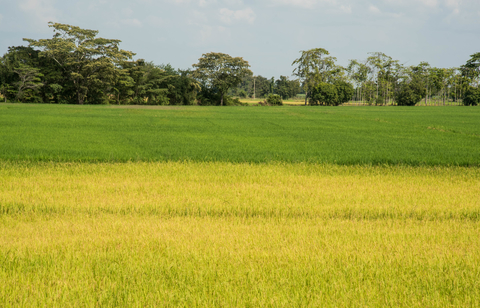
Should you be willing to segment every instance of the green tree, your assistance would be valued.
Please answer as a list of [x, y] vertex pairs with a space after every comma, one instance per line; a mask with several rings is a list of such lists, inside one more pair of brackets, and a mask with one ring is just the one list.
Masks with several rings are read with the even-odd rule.
[[297, 76], [302, 81], [304, 90], [306, 95], [305, 98], [305, 106], [312, 90], [319, 82], [328, 82], [342, 71], [335, 64], [337, 58], [329, 56], [329, 52], [322, 48], [316, 48], [305, 51], [301, 51], [301, 57], [295, 60], [292, 64], [297, 66], [293, 71], [293, 75]]
[[[39, 87], [35, 87], [35, 89], [29, 89], [22, 87], [25, 82], [22, 78], [30, 78], [29, 74], [25, 75], [27, 67], [31, 73], [33, 69], [37, 69], [35, 78], [40, 77], [40, 73], [38, 69], [40, 66], [38, 59], [38, 52], [30, 48], [22, 46], [15, 47], [9, 47], [7, 53], [0, 59], [0, 78], [2, 93], [6, 99], [15, 100], [23, 100], [27, 99], [30, 101], [37, 101], [41, 100], [38, 91]], [[28, 90], [27, 92], [22, 91], [24, 90]]]
[[335, 87], [336, 87], [338, 98], [338, 104], [342, 104], [350, 101], [352, 98], [354, 94], [354, 89], [353, 85], [345, 81], [341, 80], [338, 80], [334, 82]]
[[463, 100], [463, 104], [466, 106], [475, 106], [480, 105], [480, 88], [478, 87], [469, 86], [465, 93]]
[[250, 66], [247, 61], [240, 57], [231, 57], [230, 55], [222, 53], [216, 53], [212, 52], [212, 53], [203, 54], [198, 63], [192, 65], [195, 69], [192, 75], [200, 81], [204, 88], [207, 88], [209, 91], [216, 90], [220, 93], [220, 105], [223, 106], [224, 102], [224, 97], [230, 88], [236, 86], [241, 83], [244, 77], [253, 74], [249, 68]]
[[280, 76], [280, 78], [279, 79], [275, 81], [275, 93], [279, 95], [284, 99], [288, 99], [292, 97], [295, 97], [301, 90], [300, 86], [300, 82], [297, 80], [289, 80], [288, 77], [284, 76]]
[[13, 71], [19, 76], [19, 81], [14, 84], [17, 86], [17, 92], [16, 99], [23, 102], [31, 96], [29, 92], [33, 92], [43, 86], [43, 84], [41, 81], [41, 77], [44, 75], [40, 73], [38, 68], [31, 67], [27, 65], [22, 65], [18, 67]]
[[462, 75], [472, 80], [472, 81], [480, 77], [480, 52], [473, 54], [469, 60], [467, 61], [465, 65], [461, 66]]
[[168, 96], [170, 100], [170, 104], [175, 105], [191, 105], [195, 103], [196, 98], [197, 94], [201, 89], [200, 84], [194, 79], [190, 70], [179, 70], [174, 72], [166, 71], [167, 73], [174, 77], [168, 80], [168, 90], [169, 88]]
[[423, 78], [419, 75], [415, 75], [413, 72], [409, 79], [403, 81], [399, 86], [399, 90], [395, 94], [395, 98], [397, 105], [402, 106], [413, 106], [420, 102], [424, 97], [426, 91]]
[[425, 106], [427, 106], [429, 86], [431, 82], [430, 83], [431, 69], [430, 64], [427, 62], [421, 62], [419, 65], [412, 67], [412, 70], [422, 78], [426, 88], [425, 91]]
[[[251, 93], [252, 97], [264, 97], [269, 94], [270, 90], [270, 83], [268, 79], [260, 75], [253, 77], [254, 78], [253, 85]], [[247, 78], [251, 78], [248, 75]]]
[[279, 106], [283, 105], [282, 97], [280, 95], [276, 94], [269, 94], [266, 99], [265, 101], [270, 105], [273, 106]]
[[114, 74], [115, 66], [122, 62], [132, 58], [133, 53], [119, 49], [120, 40], [108, 39], [97, 37], [98, 31], [94, 30], [82, 29], [76, 26], [50, 22], [48, 26], [54, 28], [54, 35], [52, 39], [42, 39], [38, 40], [28, 39], [23, 39], [29, 43], [29, 47], [35, 47], [40, 49], [40, 56], [52, 59], [61, 67], [69, 81], [73, 84], [73, 88], [78, 104], [82, 104], [89, 98], [89, 93], [94, 92], [103, 86], [113, 78]]
[[381, 105], [386, 104], [390, 97], [392, 92], [392, 76], [396, 70], [398, 65], [398, 61], [394, 60], [389, 56], [381, 52], [372, 52], [370, 57], [368, 57], [366, 62], [370, 69], [369, 70], [371, 73], [371, 80], [376, 84], [375, 102], [377, 105]]
[[336, 85], [324, 82], [321, 82], [315, 86], [312, 90], [311, 95], [309, 99], [311, 105], [337, 106], [340, 104]]
[[360, 62], [356, 60], [351, 60], [346, 70], [350, 79], [354, 82], [357, 93], [356, 94], [356, 99], [363, 102], [365, 99], [365, 93], [366, 83], [368, 80], [368, 76], [370, 73], [370, 67], [364, 63]]

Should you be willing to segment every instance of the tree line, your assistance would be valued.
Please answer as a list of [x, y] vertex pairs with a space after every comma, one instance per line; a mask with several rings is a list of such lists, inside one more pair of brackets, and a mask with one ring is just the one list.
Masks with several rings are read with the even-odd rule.
[[237, 97], [265, 98], [278, 104], [278, 100], [291, 98], [303, 93], [306, 105], [338, 105], [351, 101], [380, 105], [412, 105], [434, 101], [440, 105], [450, 101], [471, 105], [480, 104], [479, 78], [480, 74], [480, 53], [476, 53], [460, 68], [435, 68], [425, 62], [412, 66], [406, 66], [381, 52], [370, 53], [365, 60], [351, 60], [346, 67], [339, 66], [327, 50], [320, 48], [301, 51], [301, 56], [292, 62], [294, 79], [284, 76], [269, 79], [262, 76], [254, 76], [247, 61], [242, 58], [214, 52], [205, 54], [188, 70], [175, 69], [169, 64], [156, 65], [143, 59], [133, 60], [135, 53], [118, 48], [122, 41], [98, 37], [98, 31], [85, 29], [65, 24], [49, 23], [54, 33], [53, 38], [36, 40], [24, 39], [29, 45], [10, 47], [0, 61], [0, 93], [5, 101], [14, 101], [34, 103], [83, 104], [197, 105], [230, 105], [241, 104]]

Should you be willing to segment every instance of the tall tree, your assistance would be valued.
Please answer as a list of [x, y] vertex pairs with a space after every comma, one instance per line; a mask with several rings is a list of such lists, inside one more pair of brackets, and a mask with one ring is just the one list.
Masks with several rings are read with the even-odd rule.
[[305, 105], [307, 104], [308, 98], [310, 93], [315, 86], [321, 82], [327, 82], [331, 81], [332, 77], [339, 73], [339, 69], [335, 64], [336, 58], [327, 55], [331, 54], [326, 50], [322, 48], [316, 48], [305, 51], [301, 51], [301, 57], [295, 60], [292, 64], [297, 66], [293, 71], [293, 75], [299, 77], [302, 82], [306, 94], [305, 99]]
[[240, 57], [232, 57], [228, 54], [211, 52], [212, 53], [203, 54], [198, 63], [192, 65], [195, 69], [193, 72], [193, 76], [199, 80], [202, 84], [202, 85], [210, 90], [217, 90], [220, 94], [220, 105], [223, 106], [224, 96], [230, 88], [236, 86], [241, 83], [244, 77], [253, 74], [249, 68], [250, 66], [247, 61]]
[[72, 82], [78, 104], [83, 104], [94, 87], [101, 85], [104, 80], [108, 78], [112, 78], [115, 65], [132, 58], [134, 53], [119, 49], [120, 40], [108, 39], [97, 37], [98, 31], [94, 30], [82, 29], [80, 27], [64, 24], [50, 22], [48, 26], [54, 29], [54, 35], [52, 39], [42, 39], [38, 40], [28, 39], [23, 39], [29, 43], [29, 47], [35, 47], [40, 49], [40, 56], [53, 59], [62, 69], [65, 73], [67, 78]]
[[368, 75], [370, 74], [370, 67], [364, 63], [357, 60], [351, 60], [349, 64], [346, 69], [349, 77], [355, 84], [357, 91], [357, 100], [363, 102], [365, 93], [364, 95], [363, 90], [368, 79]]
[[373, 52], [369, 58], [368, 56], [367, 63], [371, 68], [370, 70], [373, 74], [372, 79], [375, 80], [376, 86], [376, 104], [386, 104], [389, 94], [390, 85], [390, 81], [395, 65], [399, 62], [394, 60], [389, 56], [381, 52]]
[[280, 78], [279, 79], [275, 81], [275, 93], [279, 95], [284, 99], [288, 99], [297, 95], [300, 91], [300, 84], [298, 80], [289, 80], [289, 78], [285, 76], [280, 76]]
[[41, 77], [44, 75], [40, 73], [38, 68], [36, 68], [26, 65], [22, 65], [18, 67], [13, 71], [19, 76], [19, 80], [20, 81], [16, 82], [17, 90], [16, 100], [20, 100], [20, 101], [24, 102], [26, 96], [26, 92], [31, 91], [35, 91], [44, 85], [41, 81]]
[[480, 52], [478, 52], [470, 56], [472, 57], [467, 61], [465, 65], [461, 66], [462, 75], [472, 80], [472, 82], [476, 82], [477, 80], [480, 76]]
[[420, 102], [424, 98], [426, 90], [424, 77], [417, 67], [410, 67], [406, 72], [402, 79], [398, 85], [398, 89], [395, 93], [395, 100], [398, 106], [413, 106]]
[[429, 63], [427, 62], [422, 62], [416, 66], [412, 66], [412, 72], [413, 72], [418, 75], [419, 78], [423, 79], [423, 82], [426, 88], [425, 91], [425, 106], [427, 106], [428, 94], [429, 87], [430, 81], [430, 74], [431, 68]]

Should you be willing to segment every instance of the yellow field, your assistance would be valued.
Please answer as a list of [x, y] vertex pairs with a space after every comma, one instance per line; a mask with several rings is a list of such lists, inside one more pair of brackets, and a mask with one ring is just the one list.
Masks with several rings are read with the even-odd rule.
[[473, 307], [480, 305], [480, 173], [479, 168], [441, 167], [378, 167], [299, 164], [246, 164], [181, 162], [113, 164], [47, 163], [2, 163], [0, 167], [0, 307], [33, 306], [200, 306], [204, 307], [249, 306], [254, 307], [275, 306], [333, 306]]

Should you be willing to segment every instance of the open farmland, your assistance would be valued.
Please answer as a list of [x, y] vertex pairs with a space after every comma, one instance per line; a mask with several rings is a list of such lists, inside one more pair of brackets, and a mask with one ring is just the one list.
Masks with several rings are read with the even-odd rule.
[[253, 164], [171, 162], [167, 163], [88, 164], [77, 163], [3, 163], [1, 167], [0, 202], [1, 305], [64, 306], [82, 304], [89, 306], [313, 306], [395, 306], [414, 307], [479, 306], [480, 256], [480, 174], [478, 169], [457, 167], [374, 167], [292, 164]]
[[350, 164], [370, 164], [441, 165], [478, 166], [480, 162], [480, 108], [456, 107], [435, 108], [429, 107], [328, 107], [324, 108], [306, 107], [230, 107], [221, 109], [214, 107], [159, 107], [150, 109], [125, 107], [0, 104], [0, 160], [115, 162], [136, 161], [167, 161], [174, 160], [245, 162], [268, 162], [272, 161]]
[[0, 306], [62, 306], [143, 307], [147, 306], [252, 307], [359, 307], [480, 307], [480, 225], [479, 108], [354, 108], [257, 107], [213, 108], [161, 108], [141, 109], [81, 106], [0, 105], [0, 283]]

